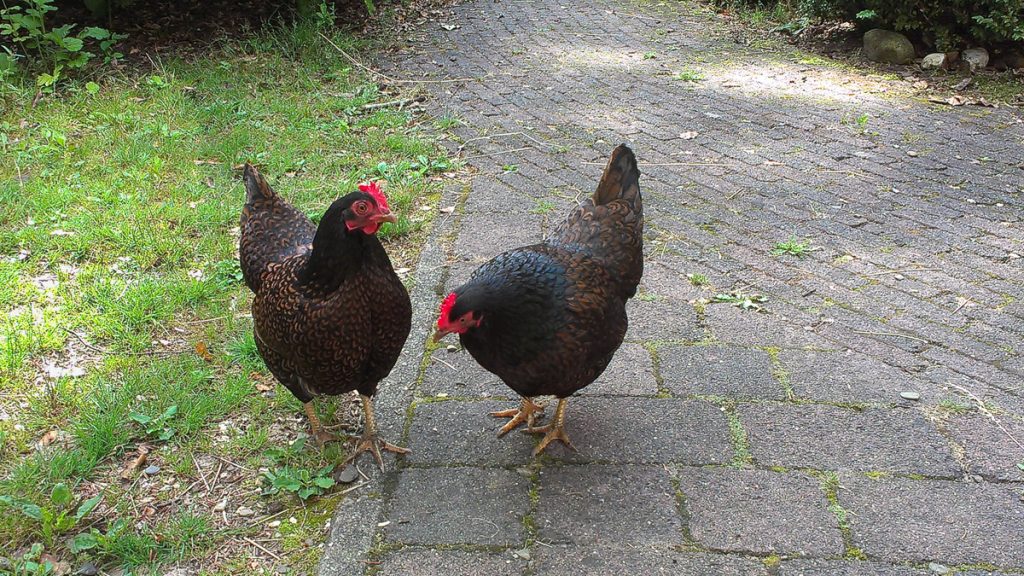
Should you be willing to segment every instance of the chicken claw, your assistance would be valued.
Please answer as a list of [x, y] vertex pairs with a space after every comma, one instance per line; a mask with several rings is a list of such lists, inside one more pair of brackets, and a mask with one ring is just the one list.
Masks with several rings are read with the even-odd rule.
[[527, 424], [527, 428], [532, 428], [538, 414], [543, 414], [544, 406], [535, 403], [527, 397], [523, 397], [520, 408], [514, 408], [506, 410], [491, 412], [490, 415], [494, 417], [505, 418], [511, 418], [499, 431], [497, 435], [500, 438], [524, 422]]
[[533, 456], [536, 457], [542, 453], [551, 442], [556, 440], [560, 441], [573, 451], [576, 451], [564, 429], [564, 412], [567, 402], [567, 398], [560, 398], [554, 416], [552, 420], [549, 424], [538, 427], [529, 426], [522, 432], [534, 434], [545, 434], [540, 443], [533, 451]]
[[371, 400], [368, 396], [360, 395], [364, 412], [365, 421], [364, 432], [358, 442], [352, 455], [348, 458], [346, 462], [354, 462], [358, 456], [364, 452], [371, 452], [383, 473], [385, 469], [381, 449], [399, 454], [407, 454], [411, 450], [391, 444], [377, 436], [375, 419]]

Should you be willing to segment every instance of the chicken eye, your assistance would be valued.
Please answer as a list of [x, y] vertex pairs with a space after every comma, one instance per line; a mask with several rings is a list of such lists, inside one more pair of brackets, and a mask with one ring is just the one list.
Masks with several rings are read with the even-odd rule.
[[368, 206], [366, 202], [360, 201], [355, 204], [354, 207], [355, 212], [360, 215], [365, 214], [368, 210]]

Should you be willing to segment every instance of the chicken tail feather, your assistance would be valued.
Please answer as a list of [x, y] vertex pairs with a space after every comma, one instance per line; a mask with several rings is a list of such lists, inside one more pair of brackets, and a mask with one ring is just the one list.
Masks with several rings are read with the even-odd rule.
[[639, 195], [639, 178], [640, 174], [635, 156], [632, 150], [624, 144], [620, 144], [613, 151], [593, 197], [594, 204], [599, 206], [607, 204], [617, 199], [622, 199], [634, 204]]

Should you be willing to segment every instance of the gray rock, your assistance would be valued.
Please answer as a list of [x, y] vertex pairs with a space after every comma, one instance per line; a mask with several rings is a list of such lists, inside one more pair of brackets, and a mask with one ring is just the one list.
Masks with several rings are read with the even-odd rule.
[[962, 51], [962, 60], [967, 63], [972, 72], [984, 68], [988, 65], [989, 59], [989, 53], [983, 48], [973, 48]]
[[160, 467], [156, 465], [151, 465], [144, 469], [144, 473], [148, 475], [153, 475], [157, 474], [160, 470]]
[[931, 53], [924, 57], [921, 63], [921, 69], [926, 70], [939, 69], [947, 67], [947, 58], [945, 53]]
[[863, 36], [863, 54], [870, 61], [894, 64], [906, 64], [914, 59], [915, 53], [913, 46], [907, 37], [899, 33], [881, 29], [872, 29]]

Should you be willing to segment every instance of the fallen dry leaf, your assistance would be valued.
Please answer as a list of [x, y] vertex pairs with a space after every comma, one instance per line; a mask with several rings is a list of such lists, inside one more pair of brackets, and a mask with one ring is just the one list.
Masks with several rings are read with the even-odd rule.
[[195, 351], [201, 358], [207, 362], [213, 362], [214, 356], [210, 352], [205, 342], [200, 341], [195, 344]]
[[455, 206], [447, 206], [449, 207], [444, 207], [440, 209], [440, 212], [447, 214], [453, 214], [455, 210]]
[[146, 461], [148, 457], [149, 449], [147, 445], [140, 445], [137, 449], [137, 455], [125, 468], [121, 474], [121, 478], [125, 480], [131, 480], [135, 473]]
[[679, 137], [684, 140], [690, 140], [695, 138], [700, 134], [695, 131], [687, 131], [680, 134]]
[[38, 443], [40, 447], [48, 446], [56, 440], [58, 436], [58, 430], [51, 430], [47, 432], [39, 439]]
[[223, 163], [217, 160], [209, 159], [197, 159], [193, 161], [195, 165], [219, 165]]

